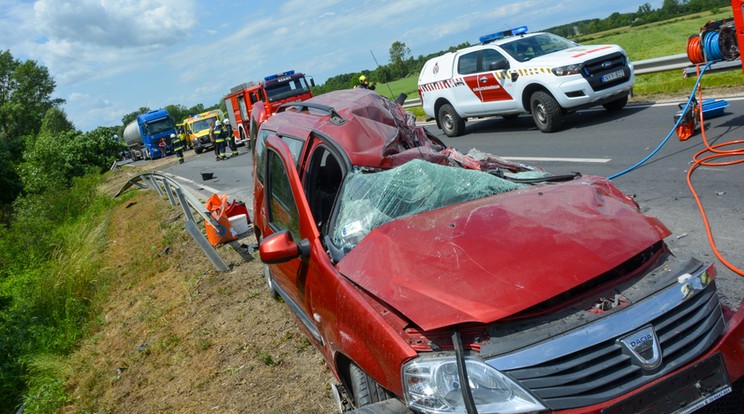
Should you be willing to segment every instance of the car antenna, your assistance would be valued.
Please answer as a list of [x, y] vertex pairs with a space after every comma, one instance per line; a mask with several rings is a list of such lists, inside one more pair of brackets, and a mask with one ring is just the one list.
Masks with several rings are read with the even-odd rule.
[[[370, 48], [370, 52], [378, 68], [380, 68], [381, 67], [376, 58], [372, 50]], [[391, 97], [395, 95], [387, 82], [386, 85], [388, 87], [390, 94]]]

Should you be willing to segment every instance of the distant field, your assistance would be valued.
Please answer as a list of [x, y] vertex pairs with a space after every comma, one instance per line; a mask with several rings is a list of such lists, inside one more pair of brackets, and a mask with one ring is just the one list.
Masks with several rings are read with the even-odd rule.
[[[575, 40], [585, 44], [618, 44], [626, 50], [631, 61], [635, 61], [677, 54], [686, 53], [686, 43], [689, 36], [698, 32], [700, 27], [710, 20], [717, 20], [731, 17], [731, 9], [725, 8], [722, 12], [714, 13], [710, 12], [681, 17], [662, 22], [636, 27], [626, 27], [580, 37]], [[684, 79], [679, 70], [661, 73], [638, 76], [634, 89], [636, 97], [642, 99], [651, 99], [659, 95], [683, 95], [689, 93], [697, 79]], [[417, 97], [417, 75], [386, 84], [377, 84], [377, 92], [394, 100], [400, 92], [408, 94], [409, 99]], [[744, 87], [744, 74], [737, 70], [706, 74], [702, 82], [703, 87]]]

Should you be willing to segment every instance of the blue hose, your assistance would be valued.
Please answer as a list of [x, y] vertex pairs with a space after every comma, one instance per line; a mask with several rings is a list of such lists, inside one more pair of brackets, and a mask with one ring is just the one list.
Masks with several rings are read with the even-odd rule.
[[[658, 152], [666, 143], [675, 132], [680, 123], [683, 121], [684, 117], [681, 115], [669, 133], [651, 153], [643, 159], [634, 165], [620, 172], [614, 174], [608, 177], [609, 180], [616, 178], [634, 170], [646, 162]], [[703, 75], [708, 68], [713, 63], [709, 61], [702, 69], [690, 94], [687, 102], [682, 111], [682, 114], [686, 113], [692, 102]]]
[[704, 51], [708, 61], [714, 61], [723, 60], [724, 57], [720, 49], [719, 42], [719, 32], [706, 32], [704, 36]]

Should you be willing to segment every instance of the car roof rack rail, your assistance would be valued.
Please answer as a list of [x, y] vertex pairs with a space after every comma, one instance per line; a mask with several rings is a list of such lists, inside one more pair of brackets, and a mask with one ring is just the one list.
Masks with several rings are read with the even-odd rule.
[[342, 125], [349, 121], [342, 117], [333, 107], [326, 105], [309, 102], [291, 102], [283, 104], [277, 109], [277, 113], [283, 112], [290, 107], [295, 107], [300, 109], [298, 110], [316, 109], [328, 113], [330, 116], [330, 121], [335, 125]]

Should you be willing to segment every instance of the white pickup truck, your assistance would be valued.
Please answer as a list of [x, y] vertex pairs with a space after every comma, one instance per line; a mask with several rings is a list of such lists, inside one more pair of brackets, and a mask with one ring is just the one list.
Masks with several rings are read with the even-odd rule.
[[435, 118], [438, 126], [449, 138], [464, 134], [466, 118], [500, 115], [506, 118], [531, 113], [537, 127], [543, 132], [552, 132], [561, 129], [563, 115], [584, 108], [601, 105], [611, 111], [624, 108], [635, 80], [633, 67], [622, 48], [616, 45], [595, 45], [581, 46], [574, 42], [550, 33], [528, 33], [525, 26], [481, 37], [480, 44], [438, 56], [426, 62], [419, 76], [418, 87], [424, 111], [429, 116]]

